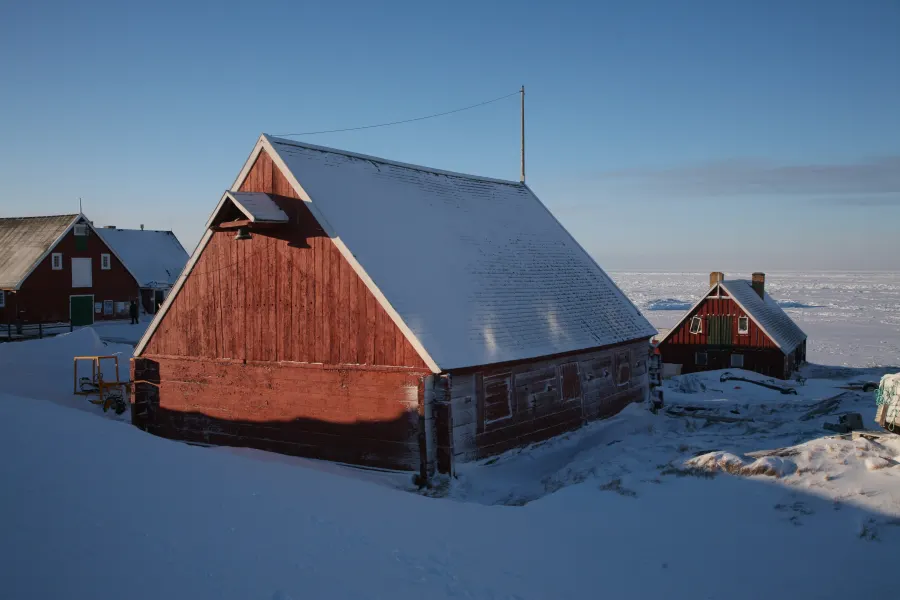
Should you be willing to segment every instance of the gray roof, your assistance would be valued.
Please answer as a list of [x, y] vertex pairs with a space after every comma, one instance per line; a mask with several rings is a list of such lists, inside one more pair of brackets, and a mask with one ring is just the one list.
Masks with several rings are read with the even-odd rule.
[[172, 231], [163, 231], [105, 228], [96, 228], [96, 232], [115, 253], [137, 280], [142, 287], [157, 288], [167, 288], [174, 284], [188, 260], [188, 255]]
[[722, 280], [721, 285], [743, 309], [785, 353], [790, 353], [808, 337], [770, 295], [765, 292], [765, 301], [761, 298], [752, 287], [751, 282], [747, 280]]
[[68, 228], [80, 215], [69, 214], [67, 215], [7, 218], [0, 218], [0, 289], [14, 289], [27, 277], [38, 262], [42, 260]]

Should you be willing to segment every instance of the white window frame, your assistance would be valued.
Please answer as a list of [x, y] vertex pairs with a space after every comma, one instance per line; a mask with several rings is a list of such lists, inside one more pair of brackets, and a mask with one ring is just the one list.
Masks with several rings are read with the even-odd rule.
[[[730, 366], [733, 368], [744, 368], [744, 354], [738, 354], [732, 353], [730, 357]], [[739, 358], [740, 364], [735, 364], [735, 358]]]
[[[703, 332], [702, 321], [702, 316], [695, 316], [691, 318], [689, 332], [694, 335], [700, 334]], [[694, 324], [697, 323], [697, 327], [695, 332]]]
[[106, 253], [101, 254], [101, 270], [111, 270], [111, 255]]
[[[745, 335], [749, 334], [749, 316], [738, 316], [738, 334]], [[746, 323], [746, 327], [744, 328], [741, 327], [741, 323], [742, 319]]]
[[[695, 352], [695, 365], [700, 366], [709, 366], [708, 357], [708, 352]], [[699, 358], [702, 355], [704, 359], [701, 365]]]
[[0, 308], [5, 308], [5, 292], [4, 290], [0, 290]]
[[51, 253], [51, 266], [52, 270], [63, 270], [63, 253]]

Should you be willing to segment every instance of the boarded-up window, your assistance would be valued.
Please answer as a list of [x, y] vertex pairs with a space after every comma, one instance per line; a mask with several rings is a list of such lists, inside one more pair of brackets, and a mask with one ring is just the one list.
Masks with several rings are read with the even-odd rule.
[[632, 368], [629, 353], [625, 352], [621, 352], [616, 355], [616, 385], [621, 386], [626, 385], [631, 381]]
[[562, 389], [562, 399], [564, 402], [579, 399], [581, 395], [581, 388], [578, 368], [578, 364], [574, 362], [565, 364], [559, 366], [559, 372]]
[[708, 343], [716, 345], [732, 345], [732, 316], [709, 316], [708, 319]]
[[730, 362], [731, 367], [738, 368], [743, 368], [744, 364], [744, 358], [742, 354], [732, 354]]
[[695, 355], [695, 364], [698, 366], [705, 366], [708, 364], [708, 360], [707, 353], [703, 352], [696, 352]]
[[512, 417], [512, 409], [510, 399], [511, 376], [507, 373], [483, 378], [484, 396], [484, 424], [488, 424], [508, 419]]
[[560, 395], [557, 370], [555, 366], [549, 366], [515, 374], [514, 387], [515, 387], [512, 410], [513, 414], [521, 414], [532, 410], [536, 415], [551, 412], [558, 403]]
[[92, 258], [72, 258], [72, 288], [88, 288], [92, 287]]

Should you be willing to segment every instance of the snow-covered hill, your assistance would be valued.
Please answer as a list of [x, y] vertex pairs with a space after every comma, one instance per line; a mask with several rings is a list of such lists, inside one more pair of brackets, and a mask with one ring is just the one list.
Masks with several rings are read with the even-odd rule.
[[[4, 598], [254, 599], [587, 598], [833, 598], [883, 595], [900, 546], [900, 437], [856, 440], [831, 438], [821, 425], [845, 411], [860, 411], [871, 426], [872, 394], [842, 389], [849, 381], [875, 378], [875, 371], [809, 368], [810, 379], [792, 396], [741, 382], [719, 382], [716, 372], [670, 383], [665, 396], [672, 413], [654, 414], [635, 404], [615, 418], [592, 424], [567, 436], [461, 468], [457, 480], [440, 480], [425, 495], [414, 490], [409, 476], [374, 472], [259, 452], [197, 447], [150, 436], [71, 395], [71, 354], [119, 351], [127, 359], [128, 347], [104, 345], [90, 329], [53, 339], [0, 346], [0, 596]], [[743, 469], [762, 459], [777, 476], [753, 474], [766, 469]], [[28, 386], [23, 376], [41, 376]]]

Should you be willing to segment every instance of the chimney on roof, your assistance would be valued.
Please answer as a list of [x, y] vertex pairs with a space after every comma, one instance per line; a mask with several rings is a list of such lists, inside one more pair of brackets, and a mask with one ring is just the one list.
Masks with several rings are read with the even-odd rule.
[[108, 226], [104, 226], [104, 228], [109, 229], [116, 229], [116, 226], [114, 225], [106, 225]]
[[721, 281], [724, 281], [725, 277], [724, 273], [720, 272], [710, 272], [709, 282], [710, 288], [712, 287]]
[[751, 285], [761, 299], [764, 299], [765, 291], [765, 274], [761, 272], [755, 272], [752, 274]]
[[144, 228], [144, 224], [140, 224], [140, 230], [142, 230], [143, 232]]

